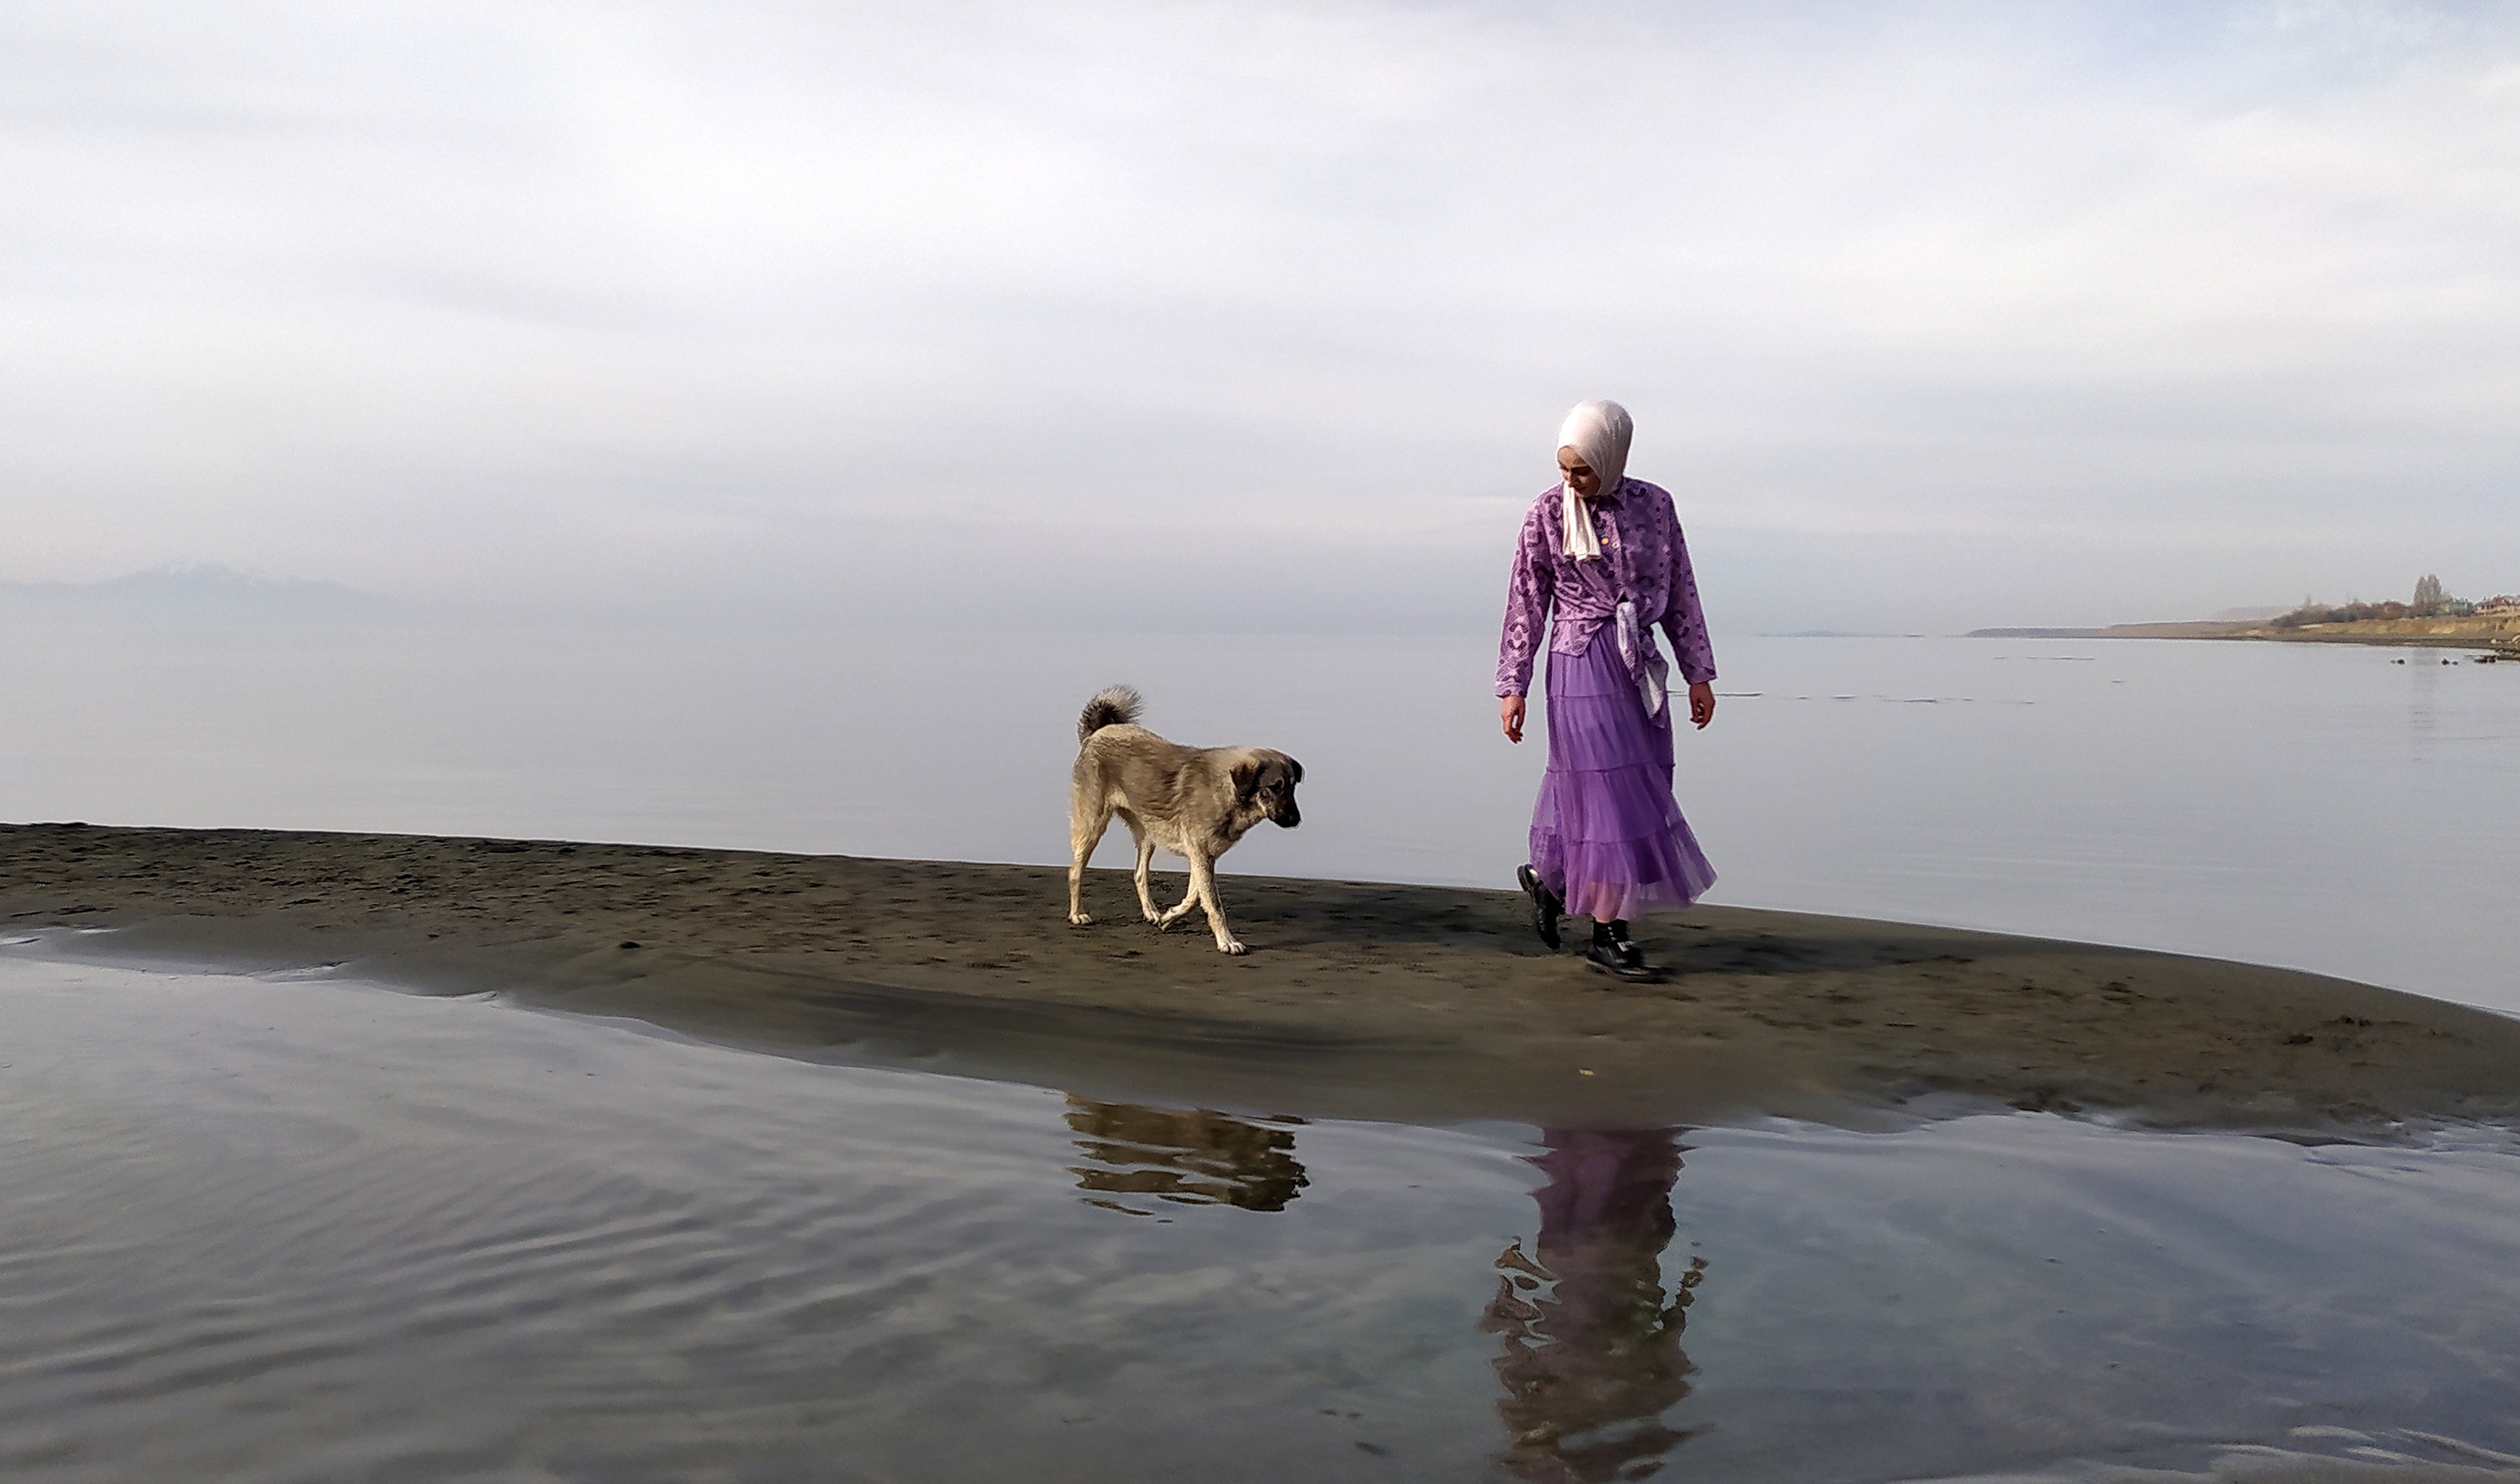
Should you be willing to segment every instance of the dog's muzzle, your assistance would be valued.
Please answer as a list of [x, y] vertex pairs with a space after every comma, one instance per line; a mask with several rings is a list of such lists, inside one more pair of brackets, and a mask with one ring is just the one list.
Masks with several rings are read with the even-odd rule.
[[1271, 814], [1272, 821], [1282, 828], [1292, 829], [1300, 825], [1300, 812], [1290, 800], [1283, 807], [1282, 811]]

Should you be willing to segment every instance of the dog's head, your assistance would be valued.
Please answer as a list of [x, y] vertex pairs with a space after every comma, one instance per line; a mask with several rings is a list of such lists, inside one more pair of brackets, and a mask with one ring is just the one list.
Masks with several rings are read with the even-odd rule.
[[1301, 823], [1294, 790], [1304, 775], [1300, 762], [1277, 750], [1254, 748], [1234, 765], [1232, 772], [1238, 803], [1245, 809], [1257, 807], [1260, 816], [1283, 828], [1294, 828]]

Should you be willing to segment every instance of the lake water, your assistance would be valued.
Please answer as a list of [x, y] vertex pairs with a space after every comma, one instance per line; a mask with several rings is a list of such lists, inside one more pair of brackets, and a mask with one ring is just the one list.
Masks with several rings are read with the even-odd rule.
[[[1277, 744], [1305, 761], [1304, 828], [1249, 836], [1225, 863], [1234, 872], [1509, 886], [1544, 745], [1508, 746], [1495, 733], [1489, 638], [838, 634], [417, 627], [125, 629], [22, 625], [8, 634], [13, 701], [0, 712], [0, 818], [538, 836], [1061, 864], [1075, 711], [1100, 685], [1127, 680], [1146, 691], [1150, 725], [1182, 742]], [[2114, 942], [2302, 967], [2520, 1012], [2520, 664], [2478, 665], [2444, 652], [2191, 642], [1723, 638], [1718, 723], [1680, 742], [1681, 798], [1723, 877], [1714, 900]]]
[[1827, 1479], [2339, 1480], [2312, 1464], [2520, 1465], [2520, 1154], [2485, 1132], [2393, 1149], [2126, 1132], [2036, 1114], [1983, 1115], [1884, 1135], [1782, 1124], [1701, 1130], [1434, 1129], [1227, 1116], [908, 1072], [808, 1064], [474, 999], [421, 999], [339, 979], [155, 973], [65, 962], [24, 941], [0, 949], [0, 1466], [13, 1484], [181, 1481], [860, 1481]]
[[[2036, 1114], [1986, 1114], [1882, 1134], [1777, 1122], [1714, 1129], [1419, 1128], [1143, 1106], [1039, 1087], [793, 1061], [477, 999], [416, 998], [338, 976], [149, 973], [63, 958], [38, 935], [0, 945], [0, 1468], [16, 1480], [1043, 1480], [2335, 1479], [2383, 1463], [2467, 1480], [2520, 1467], [2520, 1149], [2491, 1129], [2387, 1149], [2136, 1132]], [[1110, 680], [1141, 685], [1153, 725], [1184, 742], [1267, 742], [1305, 759], [1305, 827], [1250, 836], [1229, 871], [1501, 885], [1510, 879], [1542, 753], [1496, 737], [1484, 641], [516, 632], [379, 626], [332, 631], [26, 629], [11, 633], [0, 817], [592, 838], [1057, 863], [1075, 708]], [[2304, 967], [2520, 1011], [2510, 882], [2520, 879], [2520, 665], [2441, 664], [2441, 653], [2171, 643], [1747, 639], [1726, 641], [1718, 724], [1682, 742], [1682, 795], [1733, 901], [2150, 945]]]

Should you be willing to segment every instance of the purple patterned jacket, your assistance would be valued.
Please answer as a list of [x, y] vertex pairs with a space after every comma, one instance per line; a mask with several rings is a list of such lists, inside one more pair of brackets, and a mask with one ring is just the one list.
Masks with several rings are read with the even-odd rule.
[[1627, 477], [1589, 502], [1602, 550], [1600, 561], [1580, 562], [1564, 555], [1559, 487], [1553, 486], [1535, 500], [1522, 523], [1511, 570], [1496, 684], [1498, 697], [1526, 695], [1552, 604], [1556, 618], [1550, 648], [1560, 653], [1581, 654], [1623, 599], [1634, 599], [1639, 628], [1648, 636], [1657, 624], [1668, 634], [1683, 681], [1691, 685], [1716, 679], [1714, 659], [1684, 538], [1671, 496], [1659, 486]]

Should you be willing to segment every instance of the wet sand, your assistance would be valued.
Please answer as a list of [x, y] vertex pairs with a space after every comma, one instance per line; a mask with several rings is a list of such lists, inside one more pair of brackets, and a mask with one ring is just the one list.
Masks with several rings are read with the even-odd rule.
[[[170, 831], [35, 825], [0, 827], [0, 930], [65, 954], [125, 962], [265, 971], [322, 967], [432, 994], [496, 992], [538, 1007], [636, 1019], [679, 1033], [795, 1056], [1012, 1078], [1098, 1096], [1303, 1116], [1633, 1127], [1775, 1114], [1863, 1125], [1996, 1103], [2138, 1121], [2362, 1139], [2450, 1119], [2520, 1125], [2520, 1019], [2307, 973], [2034, 938], [1741, 909], [1703, 908], [1640, 934], [1672, 974], [1660, 985], [1618, 984], [1538, 945], [1518, 893], [1222, 876], [1221, 892], [1249, 956], [1226, 958], [1193, 923], [1160, 934], [1139, 921], [1125, 873], [1096, 872], [1086, 887], [1093, 927], [1065, 923], [1063, 871], [1034, 868], [574, 843], [248, 831]], [[1181, 877], [1159, 873], [1159, 895], [1178, 897]]]

